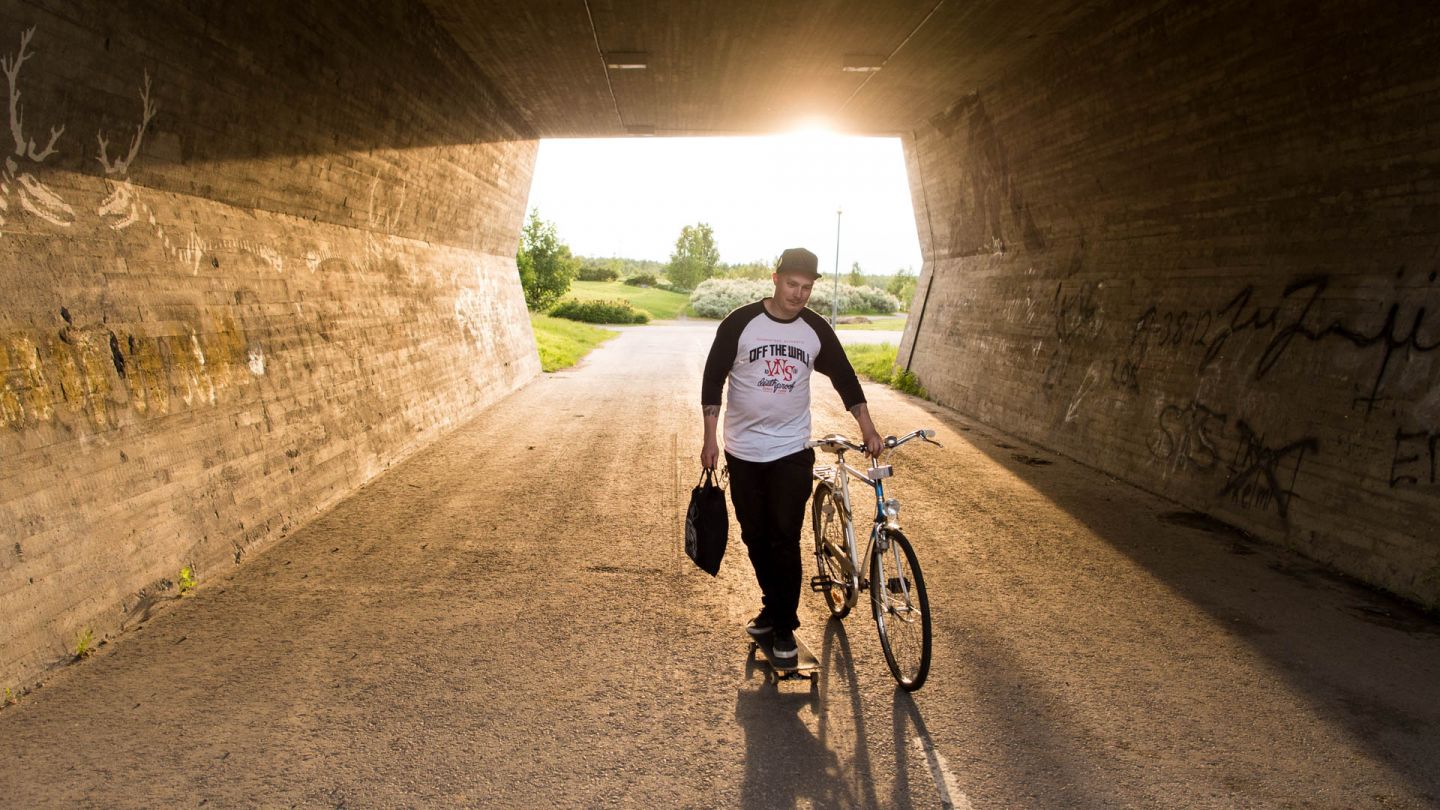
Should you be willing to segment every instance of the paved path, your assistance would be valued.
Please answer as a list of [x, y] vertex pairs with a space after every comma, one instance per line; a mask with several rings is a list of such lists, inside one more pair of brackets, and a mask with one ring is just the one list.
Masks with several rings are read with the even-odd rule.
[[[699, 372], [714, 323], [630, 329], [575, 370], [543, 377], [365, 488], [333, 512], [182, 601], [0, 714], [0, 804], [8, 807], [299, 806], [937, 807], [1009, 808], [1158, 807], [1425, 807], [1440, 804], [1440, 629], [1433, 621], [1168, 504], [929, 404], [867, 386], [882, 431], [935, 426], [946, 449], [908, 448], [895, 461], [908, 532], [918, 543], [936, 614], [936, 659], [929, 684], [913, 698], [894, 689], [862, 610], [841, 626], [824, 622], [818, 597], [805, 595], [803, 632], [827, 666], [818, 690], [767, 687], [749, 666], [741, 628], [758, 598], [737, 540], [717, 581], [693, 570], [679, 551], [680, 513], [697, 469]], [[828, 387], [818, 402], [817, 433], [852, 427]]]

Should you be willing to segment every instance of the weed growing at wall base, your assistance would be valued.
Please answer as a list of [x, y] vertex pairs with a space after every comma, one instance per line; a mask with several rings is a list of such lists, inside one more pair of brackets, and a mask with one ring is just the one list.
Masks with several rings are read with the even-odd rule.
[[85, 658], [94, 652], [95, 647], [93, 629], [89, 628], [85, 628], [78, 636], [74, 645], [73, 652], [73, 660], [79, 660]]
[[920, 382], [917, 376], [911, 370], [897, 369], [890, 386], [904, 393], [924, 399], [928, 399], [928, 393]]
[[178, 576], [178, 589], [181, 596], [185, 595], [196, 586], [196, 582], [194, 575], [193, 570], [189, 565], [181, 569]]

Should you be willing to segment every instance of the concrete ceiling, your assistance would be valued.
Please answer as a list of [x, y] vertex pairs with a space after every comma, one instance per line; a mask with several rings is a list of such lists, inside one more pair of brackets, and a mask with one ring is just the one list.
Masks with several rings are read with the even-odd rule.
[[[1009, 66], [1043, 48], [1056, 47], [1060, 33], [1099, 4], [1077, 0], [829, 0], [822, 2], [747, 0], [536, 0], [524, 3], [468, 0], [423, 0], [489, 83], [505, 95], [539, 137], [738, 134], [787, 130], [808, 119], [823, 119], [838, 130], [885, 135], [905, 132], [997, 78]], [[642, 53], [645, 69], [607, 69], [605, 54]], [[848, 56], [882, 67], [876, 72], [843, 71]]]

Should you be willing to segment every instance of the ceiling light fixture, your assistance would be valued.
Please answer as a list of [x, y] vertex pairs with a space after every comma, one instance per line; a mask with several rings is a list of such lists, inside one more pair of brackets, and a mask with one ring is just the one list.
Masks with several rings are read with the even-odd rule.
[[871, 73], [878, 72], [886, 61], [886, 57], [877, 55], [848, 54], [843, 57], [842, 71], [856, 73]]
[[617, 70], [642, 70], [648, 68], [648, 53], [642, 52], [613, 52], [605, 55], [605, 63], [607, 68]]

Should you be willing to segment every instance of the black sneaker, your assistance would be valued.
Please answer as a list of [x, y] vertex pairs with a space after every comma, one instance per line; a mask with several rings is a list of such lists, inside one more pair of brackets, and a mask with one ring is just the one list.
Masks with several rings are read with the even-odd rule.
[[782, 659], [795, 659], [798, 654], [798, 648], [793, 631], [785, 630], [775, 630], [772, 642], [772, 647], [775, 657]]
[[747, 624], [746, 629], [749, 634], [757, 637], [767, 635], [773, 631], [773, 624], [763, 609], [760, 613]]

